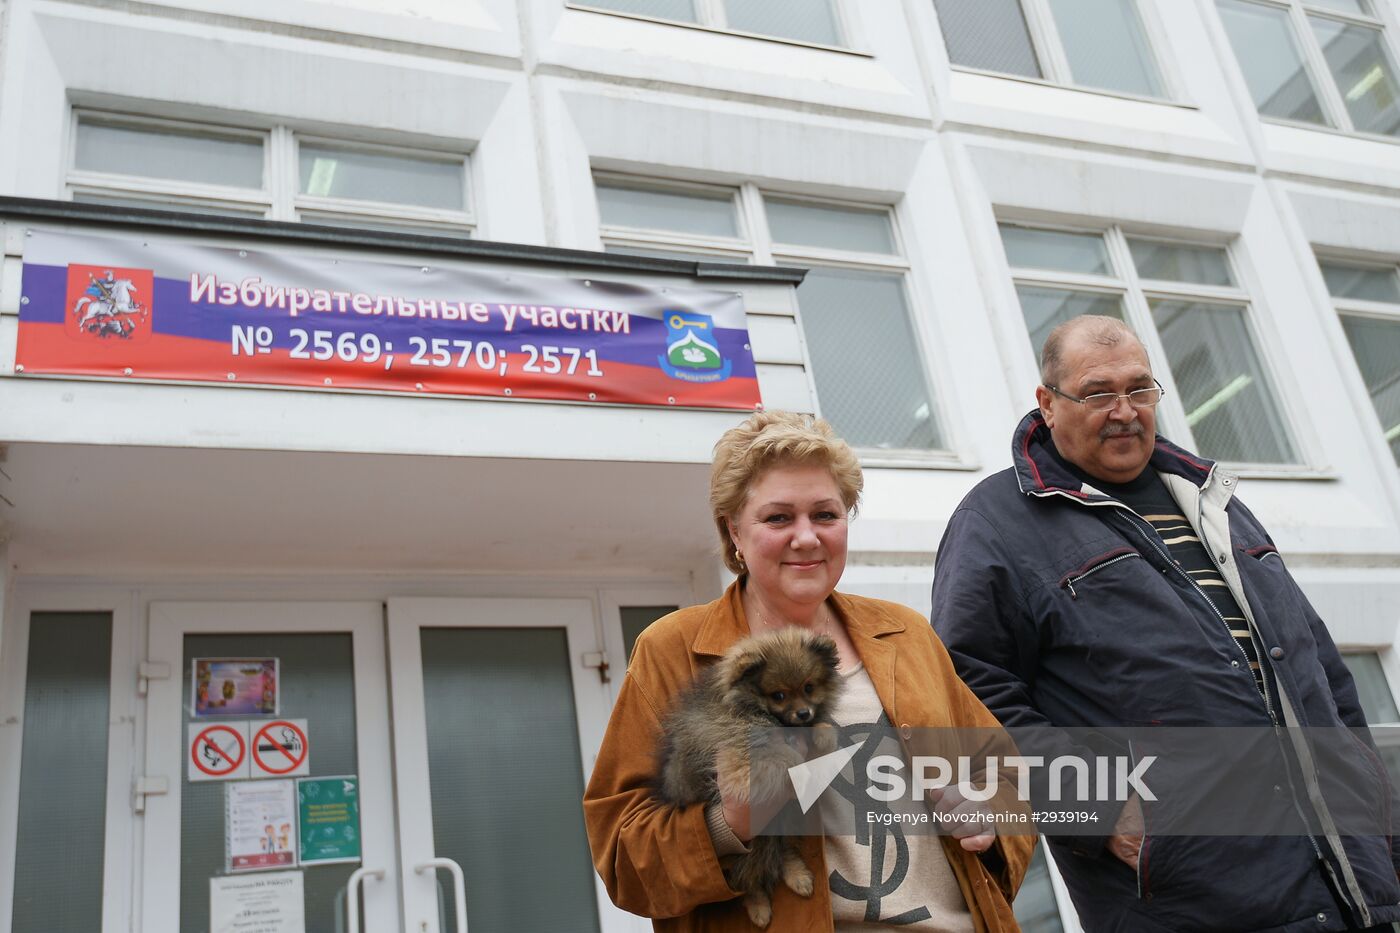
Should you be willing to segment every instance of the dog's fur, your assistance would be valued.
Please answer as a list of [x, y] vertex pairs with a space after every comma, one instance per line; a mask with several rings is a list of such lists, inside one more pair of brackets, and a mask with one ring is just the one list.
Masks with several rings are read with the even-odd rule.
[[[835, 750], [839, 731], [829, 715], [842, 686], [836, 671], [840, 657], [834, 640], [791, 627], [741, 640], [680, 695], [664, 721], [657, 798], [672, 806], [719, 802], [722, 795], [741, 802], [777, 801], [789, 797], [787, 769], [804, 762], [802, 752], [790, 741], [754, 742], [755, 730], [800, 726], [809, 747], [819, 754]], [[779, 879], [800, 896], [811, 896], [814, 880], [791, 841], [781, 836], [755, 835], [750, 843], [750, 853], [736, 857], [724, 871], [731, 887], [744, 892], [744, 902], [751, 921], [764, 928], [772, 921], [771, 892]]]

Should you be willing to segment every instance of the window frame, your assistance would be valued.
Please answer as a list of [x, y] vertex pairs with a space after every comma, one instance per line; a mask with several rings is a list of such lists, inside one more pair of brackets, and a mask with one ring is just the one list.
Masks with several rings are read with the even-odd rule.
[[[271, 218], [274, 201], [272, 191], [274, 166], [270, 151], [271, 131], [73, 107], [70, 112], [69, 135], [64, 164], [64, 194], [66, 200], [76, 200], [78, 195], [85, 194], [150, 202], [153, 210], [168, 206], [173, 197], [183, 204], [225, 209], [244, 214], [257, 210], [264, 219]], [[263, 186], [256, 189], [105, 172], [77, 168], [80, 125], [84, 123], [144, 131], [172, 130], [211, 137], [257, 140], [263, 153]]]
[[[1154, 320], [1150, 303], [1154, 299], [1203, 302], [1240, 308], [1250, 345], [1270, 383], [1278, 414], [1298, 462], [1219, 461], [1235, 474], [1256, 477], [1309, 478], [1321, 475], [1314, 465], [1316, 444], [1306, 431], [1300, 403], [1292, 386], [1279, 378], [1281, 353], [1258, 320], [1263, 310], [1261, 294], [1238, 248], [1238, 239], [1174, 236], [1112, 224], [1059, 223], [1007, 213], [996, 217], [1001, 258], [1011, 285], [1020, 335], [1028, 334], [1016, 286], [1028, 285], [1120, 296], [1124, 320], [1141, 338], [1156, 376], [1167, 392], [1158, 409], [1159, 430], [1189, 449], [1198, 450], [1182, 401], [1182, 395]], [[1000, 244], [999, 228], [1003, 225], [1046, 231], [1096, 235], [1103, 239], [1113, 276], [1013, 267]], [[1222, 249], [1235, 286], [1218, 286], [1141, 278], [1128, 244], [1129, 239], [1185, 246]], [[1039, 360], [1026, 339], [1022, 344], [1039, 385]]]
[[[1237, 0], [1245, 3], [1285, 11], [1293, 40], [1300, 53], [1303, 66], [1316, 94], [1326, 123], [1318, 124], [1259, 113], [1247, 87], [1245, 93], [1261, 122], [1315, 131], [1334, 132], [1392, 144], [1400, 144], [1400, 137], [1356, 129], [1321, 45], [1308, 19], [1309, 15], [1346, 24], [1375, 29], [1380, 33], [1380, 45], [1388, 60], [1395, 78], [1400, 82], [1400, 58], [1390, 22], [1377, 9], [1375, 0], [1368, 0], [1372, 15], [1354, 14], [1302, 0]], [[1247, 82], [1222, 21], [1221, 29], [1242, 81]], [[1214, 7], [1219, 18], [1218, 0]]]
[[[958, 64], [948, 58], [950, 70], [1012, 80], [1141, 102], [1196, 109], [1195, 105], [1186, 100], [1185, 87], [1171, 57], [1162, 54], [1160, 50], [1168, 45], [1168, 35], [1151, 0], [1131, 0], [1138, 15], [1152, 65], [1162, 86], [1160, 97], [1076, 83], [1049, 0], [1017, 0], [1022, 11], [1032, 48], [1042, 73], [1039, 77]], [[947, 44], [939, 21], [939, 31], [947, 55]]]
[[[1365, 385], [1365, 378], [1361, 371], [1351, 344], [1342, 327], [1342, 317], [1362, 318], [1384, 322], [1400, 328], [1400, 303], [1385, 302], [1334, 296], [1323, 278], [1323, 289], [1337, 317], [1338, 328], [1342, 330], [1341, 341], [1346, 350], [1347, 357], [1361, 385], [1359, 394], [1365, 401], [1365, 411], [1369, 413], [1377, 429], [1376, 435], [1386, 455], [1386, 459], [1395, 469], [1400, 470], [1400, 466], [1390, 451], [1390, 441], [1386, 436], [1386, 428], [1375, 408], [1375, 403]], [[1364, 259], [1317, 250], [1315, 254], [1320, 276], [1322, 264], [1335, 264], [1386, 270], [1400, 283], [1400, 264], [1374, 259]]]
[[844, 45], [819, 43], [790, 37], [751, 32], [730, 27], [723, 0], [693, 0], [697, 16], [695, 21], [680, 20], [646, 14], [613, 9], [580, 0], [566, 0], [565, 5], [567, 9], [686, 28], [725, 35], [782, 43], [807, 48], [854, 55], [867, 58], [874, 56], [863, 49], [863, 43], [857, 41], [858, 36], [853, 16], [849, 15], [844, 0], [827, 0], [839, 39]]
[[[600, 212], [598, 228], [603, 249], [614, 246], [664, 251], [681, 250], [715, 256], [714, 261], [764, 265], [789, 264], [809, 268], [831, 268], [898, 276], [920, 375], [929, 396], [930, 411], [940, 432], [942, 446], [931, 449], [855, 447], [863, 465], [874, 467], [934, 466], [939, 467], [964, 467], [958, 436], [947, 414], [947, 388], [930, 365], [929, 336], [917, 309], [925, 305], [915, 283], [897, 211], [891, 204], [816, 196], [763, 188], [752, 182], [724, 185], [645, 177], [597, 169], [592, 174], [596, 192], [598, 184], [661, 192], [727, 193], [731, 196], [740, 235], [738, 239], [710, 237], [604, 223]], [[894, 252], [889, 255], [774, 242], [767, 221], [765, 198], [794, 203], [882, 213], [889, 222]], [[804, 370], [816, 414], [822, 415], [821, 400], [811, 366], [804, 321], [799, 305], [794, 319], [803, 354]]]
[[[260, 128], [153, 117], [139, 114], [73, 106], [70, 113], [69, 136], [63, 171], [63, 195], [68, 201], [87, 196], [149, 203], [152, 209], [180, 210], [190, 208], [257, 216], [261, 219], [309, 223], [362, 220], [370, 224], [399, 228], [407, 231], [475, 236], [477, 225], [474, 208], [473, 161], [469, 153], [337, 138], [319, 133], [302, 133], [287, 124]], [[173, 130], [206, 136], [258, 140], [263, 149], [263, 185], [259, 190], [79, 169], [76, 164], [80, 127], [83, 123], [151, 131]], [[300, 144], [304, 141], [348, 150], [396, 155], [452, 163], [461, 160], [466, 205], [459, 211], [388, 202], [308, 196], [300, 194], [299, 167]]]

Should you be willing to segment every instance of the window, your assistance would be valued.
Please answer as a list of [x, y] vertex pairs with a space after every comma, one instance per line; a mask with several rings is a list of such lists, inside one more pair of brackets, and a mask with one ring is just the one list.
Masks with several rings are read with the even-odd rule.
[[931, 450], [944, 447], [944, 436], [934, 408], [911, 315], [906, 285], [907, 270], [889, 208], [806, 200], [766, 194], [747, 184], [740, 189], [689, 185], [662, 186], [629, 179], [600, 176], [596, 179], [603, 240], [608, 251], [725, 262], [774, 262], [805, 266], [811, 270], [798, 290], [800, 321], [821, 411], [841, 435], [855, 446], [883, 450]]
[[1044, 841], [1037, 846], [1013, 905], [1015, 917], [1022, 930], [1032, 933], [1061, 933], [1064, 929], [1054, 891]]
[[1150, 47], [1138, 0], [933, 0], [952, 64], [958, 66], [1051, 80], [1060, 83], [1148, 97], [1165, 97], [1165, 88]]
[[68, 190], [73, 200], [208, 213], [240, 214], [271, 219], [392, 229], [425, 228], [435, 232], [469, 233], [472, 226], [465, 155], [347, 142], [302, 135], [286, 127], [254, 130], [79, 112], [75, 119], [73, 160], [68, 175]]
[[1373, 727], [1388, 727], [1373, 729], [1373, 735], [1381, 756], [1393, 780], [1400, 780], [1400, 727], [1400, 713], [1377, 651], [1344, 650], [1342, 657], [1354, 679], [1360, 703], [1368, 724]]
[[1384, 437], [1396, 462], [1400, 466], [1400, 277], [1395, 266], [1364, 265], [1320, 259], [1321, 270], [1340, 316], [1342, 325], [1380, 422]]
[[1217, 0], [1221, 18], [1259, 113], [1265, 117], [1388, 136], [1400, 136], [1400, 80], [1372, 0]]
[[1238, 285], [1226, 248], [1171, 242], [1127, 235], [1116, 227], [1105, 232], [1073, 232], [1001, 224], [1001, 232], [1035, 359], [1052, 328], [1079, 314], [1100, 314], [1124, 319], [1141, 335], [1153, 359], [1166, 359], [1168, 371], [1157, 374], [1169, 391], [1164, 411], [1183, 410], [1173, 433], [1204, 456], [1233, 463], [1292, 464], [1298, 460], [1269, 374], [1259, 354], [1250, 321], [1249, 296]]
[[579, 5], [726, 30], [829, 46], [841, 46], [842, 36], [833, 0], [580, 0]]

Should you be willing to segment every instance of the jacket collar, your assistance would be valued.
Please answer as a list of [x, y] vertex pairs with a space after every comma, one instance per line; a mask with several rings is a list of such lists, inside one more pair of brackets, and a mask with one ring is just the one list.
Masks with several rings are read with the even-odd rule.
[[[1013, 463], [1020, 491], [1030, 496], [1065, 495], [1087, 502], [1105, 501], [1112, 498], [1095, 490], [1087, 491], [1079, 479], [1062, 465], [1050, 452], [1051, 433], [1038, 408], [1024, 416], [1014, 433], [1012, 447]], [[1171, 443], [1159, 434], [1155, 438], [1154, 450], [1147, 466], [1159, 472], [1182, 476], [1198, 487], [1205, 487], [1216, 466], [1216, 462], [1198, 457]]]
[[[720, 599], [711, 604], [691, 647], [696, 655], [721, 657], [734, 643], [750, 634], [742, 599], [742, 586], [744, 581], [742, 577], [730, 585]], [[842, 622], [854, 643], [904, 631], [904, 623], [877, 606], [863, 603], [858, 612], [853, 598], [833, 591], [826, 601]]]

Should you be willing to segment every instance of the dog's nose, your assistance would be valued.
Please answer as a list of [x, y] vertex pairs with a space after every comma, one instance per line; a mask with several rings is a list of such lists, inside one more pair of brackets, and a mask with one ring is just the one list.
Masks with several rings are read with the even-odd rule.
[[800, 722], [804, 723], [808, 721], [812, 718], [812, 710], [805, 708], [798, 710], [795, 714], [795, 718]]

